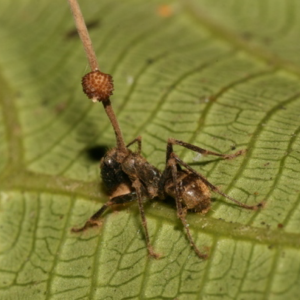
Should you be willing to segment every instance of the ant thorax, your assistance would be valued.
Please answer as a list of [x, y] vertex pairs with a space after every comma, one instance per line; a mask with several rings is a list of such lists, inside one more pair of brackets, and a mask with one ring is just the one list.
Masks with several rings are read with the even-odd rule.
[[142, 186], [145, 190], [149, 198], [152, 199], [158, 196], [158, 188], [161, 175], [161, 172], [147, 161], [144, 157], [138, 153], [132, 152], [124, 159], [123, 166], [123, 172], [127, 173], [132, 182], [137, 180], [141, 182]]

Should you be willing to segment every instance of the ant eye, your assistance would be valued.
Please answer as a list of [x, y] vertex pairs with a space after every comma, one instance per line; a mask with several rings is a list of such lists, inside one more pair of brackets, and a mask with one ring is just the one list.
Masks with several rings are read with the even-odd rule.
[[97, 101], [101, 102], [101, 101], [109, 99], [109, 98], [113, 93], [113, 83], [112, 76], [108, 74], [103, 73], [98, 70], [95, 70], [85, 75], [82, 79], [82, 84], [84, 93], [88, 96], [88, 98], [92, 99], [94, 102]]

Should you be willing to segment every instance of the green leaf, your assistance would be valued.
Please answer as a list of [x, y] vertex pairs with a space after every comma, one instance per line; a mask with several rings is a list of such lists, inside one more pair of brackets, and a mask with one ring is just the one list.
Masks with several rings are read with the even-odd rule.
[[77, 35], [67, 1], [2, 0], [0, 4], [0, 99], [1, 103], [0, 144], [0, 299], [275, 299], [298, 299], [300, 262], [299, 148], [300, 140], [299, 116], [300, 112], [299, 3], [291, 0], [226, 0], [144, 1], [88, 0], [80, 3], [90, 31], [102, 71], [114, 75], [115, 89], [112, 101], [127, 143], [139, 135], [143, 137], [143, 155], [154, 165], [163, 170], [167, 137], [173, 137], [220, 153], [232, 153], [237, 150], [248, 149], [246, 154], [228, 162], [209, 157], [197, 161], [197, 154], [179, 147], [175, 149], [177, 154], [227, 194], [249, 205], [264, 201], [265, 208], [255, 211], [246, 210], [214, 193], [211, 211], [205, 215], [189, 213], [188, 218], [192, 235], [201, 251], [210, 253], [207, 260], [200, 260], [191, 248], [181, 224], [177, 219], [175, 205], [156, 201], [145, 204], [151, 240], [156, 251], [163, 256], [158, 260], [148, 258], [141, 221], [136, 204], [104, 215], [101, 226], [79, 234], [70, 233], [71, 228], [81, 225], [109, 199], [100, 184], [98, 158], [102, 149], [115, 146], [114, 134], [101, 105], [91, 103], [81, 91], [80, 79], [88, 71], [87, 60]]

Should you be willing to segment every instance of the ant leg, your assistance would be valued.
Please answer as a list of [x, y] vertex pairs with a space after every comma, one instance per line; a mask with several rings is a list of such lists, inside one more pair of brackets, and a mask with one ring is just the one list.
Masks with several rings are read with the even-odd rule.
[[92, 227], [99, 226], [99, 219], [107, 209], [108, 208], [114, 205], [120, 204], [124, 204], [130, 202], [135, 201], [137, 196], [135, 192], [134, 192], [127, 194], [118, 196], [113, 198], [104, 204], [96, 213], [92, 215], [88, 221], [86, 221], [85, 225], [79, 228], [72, 228], [71, 231], [74, 232], [79, 232], [84, 231], [89, 228]]
[[186, 231], [187, 236], [190, 244], [199, 258], [204, 259], [208, 258], [208, 255], [200, 252], [200, 251], [196, 245], [190, 233], [189, 226], [186, 219], [187, 209], [182, 207], [181, 199], [180, 197], [179, 188], [177, 182], [177, 166], [176, 162], [174, 158], [169, 158], [168, 162], [168, 166], [171, 167], [173, 183], [175, 188], [176, 197], [175, 198], [177, 210], [177, 215], [178, 217], [181, 221]]
[[224, 193], [215, 186], [209, 182], [206, 178], [199, 173], [197, 172], [187, 164], [180, 159], [175, 153], [171, 153], [172, 157], [176, 160], [177, 163], [183, 166], [191, 172], [200, 178], [202, 182], [206, 185], [211, 188], [211, 190], [219, 194], [235, 203], [241, 207], [248, 209], [255, 210], [256, 210], [261, 207], [263, 207], [264, 203], [262, 202], [259, 203], [255, 205], [247, 205], [235, 199]]
[[226, 159], [232, 159], [236, 157], [245, 153], [247, 151], [245, 150], [240, 150], [233, 154], [224, 154], [218, 153], [201, 148], [189, 143], [184, 142], [176, 139], [170, 138], [168, 140], [168, 144], [177, 145], [181, 146], [196, 152], [201, 154], [204, 155], [212, 155], [220, 157]]
[[137, 142], [138, 144], [138, 154], [142, 153], [141, 152], [141, 150], [142, 144], [141, 146], [142, 140], [141, 142], [142, 138], [143, 137], [139, 136], [136, 138], [128, 144], [127, 143], [126, 148], [130, 147], [131, 145]]
[[133, 182], [132, 186], [135, 188], [137, 196], [137, 200], [141, 217], [142, 221], [142, 225], [144, 229], [147, 247], [148, 253], [150, 256], [155, 258], [156, 259], [160, 258], [160, 255], [154, 252], [153, 248], [150, 241], [148, 229], [147, 222], [145, 215], [144, 209], [142, 201], [142, 190], [141, 182], [137, 179]]

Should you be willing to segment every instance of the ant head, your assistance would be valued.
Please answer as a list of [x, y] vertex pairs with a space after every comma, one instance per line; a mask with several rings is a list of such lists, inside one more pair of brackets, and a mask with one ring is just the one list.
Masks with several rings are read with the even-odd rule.
[[95, 70], [85, 75], [82, 79], [82, 84], [84, 93], [94, 102], [99, 101], [99, 102], [104, 101], [109, 99], [109, 98], [113, 93], [113, 83], [112, 76], [108, 74], [103, 73], [99, 70]]

